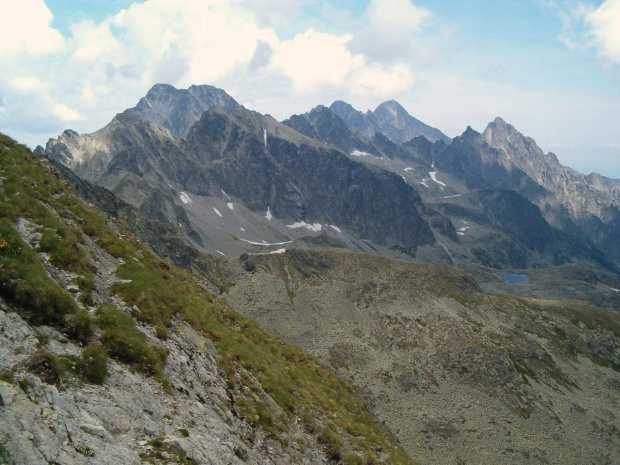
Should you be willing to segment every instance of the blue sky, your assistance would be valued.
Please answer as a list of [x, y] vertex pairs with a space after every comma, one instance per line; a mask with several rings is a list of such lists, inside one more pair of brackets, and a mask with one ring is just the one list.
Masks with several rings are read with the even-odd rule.
[[283, 119], [340, 98], [365, 111], [392, 97], [401, 103], [411, 114], [455, 137], [469, 125], [479, 131], [499, 115], [546, 150], [555, 152], [562, 163], [586, 173], [594, 171], [620, 179], [620, 0], [173, 0], [22, 0], [18, 2], [0, 0], [7, 26], [0, 31], [0, 130], [33, 147], [69, 128], [89, 133], [105, 125], [117, 113], [133, 105], [157, 82], [167, 82], [180, 88], [195, 84], [210, 84], [223, 88], [246, 107]]

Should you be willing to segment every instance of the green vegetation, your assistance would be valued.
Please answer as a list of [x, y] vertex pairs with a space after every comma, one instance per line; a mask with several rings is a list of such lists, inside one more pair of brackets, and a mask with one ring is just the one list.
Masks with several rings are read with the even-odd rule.
[[136, 328], [133, 318], [127, 314], [109, 305], [101, 305], [96, 312], [96, 323], [102, 330], [102, 344], [110, 355], [125, 363], [133, 366], [138, 370], [147, 375], [161, 377], [167, 355], [167, 351], [162, 347], [149, 345], [145, 335]]
[[79, 372], [88, 382], [95, 384], [103, 384], [108, 376], [107, 367], [108, 363], [106, 350], [102, 346], [96, 345], [87, 347], [83, 351], [81, 364]]
[[335, 461], [339, 461], [341, 459], [342, 441], [340, 437], [334, 432], [330, 429], [326, 427], [321, 432], [318, 439], [321, 444], [325, 445], [327, 452], [328, 457]]
[[77, 306], [69, 294], [47, 276], [44, 268], [36, 254], [21, 239], [9, 219], [4, 218], [0, 220], [0, 294], [8, 300], [19, 306], [28, 310], [31, 321], [36, 324], [59, 324], [63, 322], [65, 315], [77, 311]]
[[[191, 275], [183, 271], [167, 265], [151, 252], [144, 250], [139, 261], [129, 260], [117, 270], [117, 276], [130, 282], [115, 285], [113, 289], [130, 305], [139, 307], [138, 319], [154, 325], [171, 326], [174, 314], [217, 342], [220, 368], [227, 372], [230, 388], [236, 388], [233, 374], [247, 370], [260, 385], [241, 375], [242, 387], [256, 395], [260, 387], [271, 396], [290, 419], [306, 414], [349, 437], [348, 446], [370, 457], [378, 458], [375, 448], [378, 443], [394, 463], [412, 463], [403, 451], [389, 445], [384, 438], [384, 434], [374, 423], [362, 403], [353, 396], [351, 387], [322, 365], [313, 357], [300, 349], [289, 345], [276, 335], [256, 326], [253, 321], [236, 313], [222, 301], [215, 301], [212, 295], [195, 284]], [[251, 424], [258, 425], [276, 439], [286, 428], [284, 419], [275, 418], [270, 409], [255, 395], [247, 395], [237, 403], [240, 415]]]
[[45, 350], [40, 350], [31, 355], [28, 361], [26, 368], [31, 372], [37, 374], [44, 383], [58, 385], [64, 372], [65, 372], [64, 368], [57, 357]]
[[65, 327], [65, 333], [74, 340], [84, 345], [88, 344], [94, 333], [92, 320], [88, 312], [83, 310], [81, 310], [69, 318]]

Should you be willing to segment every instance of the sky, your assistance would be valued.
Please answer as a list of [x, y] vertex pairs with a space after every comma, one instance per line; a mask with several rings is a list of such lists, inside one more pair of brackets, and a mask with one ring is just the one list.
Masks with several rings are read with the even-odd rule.
[[480, 132], [498, 115], [535, 141], [546, 152], [553, 151], [562, 163], [587, 174], [593, 171], [620, 179], [620, 0], [121, 0], [0, 0], [3, 22], [0, 32], [0, 131], [33, 148], [69, 128], [85, 134], [103, 127], [118, 113], [137, 104], [154, 84], [164, 82], [183, 89], [195, 84], [210, 84], [224, 89], [242, 105], [281, 120], [335, 100], [345, 100], [361, 111], [372, 110], [385, 100], [396, 99], [413, 116], [455, 138], [469, 126]]

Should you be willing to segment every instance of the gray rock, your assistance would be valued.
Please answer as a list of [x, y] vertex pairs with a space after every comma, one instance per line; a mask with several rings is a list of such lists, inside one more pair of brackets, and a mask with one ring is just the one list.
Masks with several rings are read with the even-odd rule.
[[97, 436], [102, 437], [106, 436], [105, 435], [106, 430], [100, 425], [82, 424], [81, 423], [80, 428], [87, 433]]

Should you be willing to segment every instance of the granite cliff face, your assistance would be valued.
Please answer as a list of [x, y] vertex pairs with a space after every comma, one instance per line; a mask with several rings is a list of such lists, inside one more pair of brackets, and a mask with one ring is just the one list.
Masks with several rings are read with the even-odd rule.
[[[386, 102], [365, 115], [343, 102], [335, 102], [330, 108], [319, 106], [304, 115], [295, 115], [281, 124], [271, 118], [242, 108], [221, 90], [203, 85], [180, 91], [166, 85], [156, 85], [136, 107], [116, 116], [108, 126], [90, 135], [80, 135], [68, 129], [56, 140], [50, 140], [42, 154], [71, 168], [78, 176], [107, 188], [148, 217], [168, 223], [192, 248], [226, 255], [257, 251], [266, 244], [281, 245], [304, 239], [331, 246], [444, 263], [476, 263], [497, 268], [546, 267], [570, 262], [611, 270], [618, 270], [620, 220], [618, 182], [596, 175], [584, 176], [560, 165], [553, 154], [544, 155], [535, 143], [498, 118], [481, 134], [470, 128], [453, 141], [427, 132], [395, 101]], [[501, 212], [500, 218], [510, 217], [508, 210], [529, 211], [528, 201], [541, 209], [543, 227], [537, 214], [522, 216], [522, 229], [508, 228], [490, 212]], [[504, 194], [481, 197], [474, 192], [481, 189], [513, 191], [515, 195]], [[465, 225], [479, 216], [483, 223]]]

